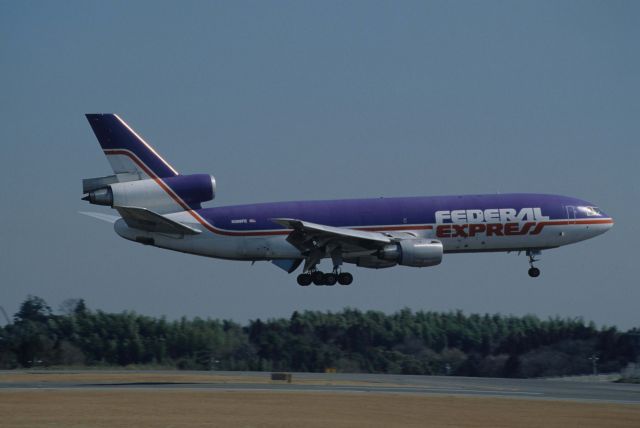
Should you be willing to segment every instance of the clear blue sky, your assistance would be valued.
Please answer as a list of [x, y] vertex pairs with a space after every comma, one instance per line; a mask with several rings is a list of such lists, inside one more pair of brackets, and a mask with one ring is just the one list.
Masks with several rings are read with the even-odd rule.
[[[0, 246], [0, 303], [11, 315], [29, 293], [45, 298], [55, 308], [67, 298], [83, 297], [91, 308], [109, 311], [133, 310], [148, 315], [221, 317], [242, 320], [289, 315], [296, 309], [338, 310], [346, 306], [390, 312], [402, 308], [577, 317], [623, 328], [640, 325], [638, 266], [640, 83], [640, 3], [634, 1], [306, 2], [205, 2], [5, 1], [0, 4], [0, 135], [2, 176]], [[449, 255], [439, 267], [423, 269], [401, 268], [377, 271], [354, 268], [356, 283], [350, 287], [298, 287], [292, 277], [268, 263], [240, 263], [190, 256], [137, 245], [116, 237], [110, 225], [76, 214], [90, 207], [81, 201], [81, 179], [111, 173], [84, 116], [86, 112], [118, 112], [182, 173], [214, 173], [218, 181], [217, 205], [279, 200], [503, 192], [539, 192], [565, 194], [593, 201], [614, 217], [617, 225], [607, 234], [587, 242], [543, 253], [541, 277], [534, 281], [526, 276], [527, 260], [514, 254]]]

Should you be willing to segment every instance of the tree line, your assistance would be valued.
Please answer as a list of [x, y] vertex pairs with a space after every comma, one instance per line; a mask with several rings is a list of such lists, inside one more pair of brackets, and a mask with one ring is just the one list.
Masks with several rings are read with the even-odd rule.
[[35, 367], [70, 366], [125, 366], [174, 367], [179, 369], [285, 371], [321, 372], [330, 369], [348, 372], [509, 377], [532, 377], [570, 375], [592, 373], [595, 356], [600, 372], [617, 372], [640, 357], [640, 328], [623, 332], [614, 327], [597, 327], [578, 318], [551, 318], [542, 320], [534, 316], [466, 315], [460, 311], [440, 312], [402, 310], [392, 314], [348, 308], [336, 313], [313, 311], [295, 312], [287, 319], [250, 320], [245, 326], [233, 321], [201, 318], [172, 320], [141, 315], [133, 312], [109, 313], [89, 309], [82, 299], [66, 301], [60, 313], [55, 314], [42, 298], [29, 296], [22, 304], [11, 322], [0, 329], [0, 369]]

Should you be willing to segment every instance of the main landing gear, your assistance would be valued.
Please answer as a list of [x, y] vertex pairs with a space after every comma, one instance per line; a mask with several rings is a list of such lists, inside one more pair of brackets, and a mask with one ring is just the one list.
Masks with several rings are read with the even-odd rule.
[[[339, 247], [332, 246], [332, 247], [320, 250], [319, 247], [309, 253], [306, 259], [302, 274], [298, 275], [297, 281], [300, 286], [308, 286], [312, 283], [318, 286], [332, 286], [338, 283], [341, 285], [349, 285], [353, 282], [353, 278], [352, 274], [345, 272], [341, 272], [340, 266], [343, 264], [342, 253]], [[330, 273], [324, 273], [317, 269], [318, 264], [322, 258], [326, 253], [330, 254], [333, 265], [333, 271]]]
[[533, 263], [539, 260], [535, 258], [535, 257], [540, 255], [540, 251], [531, 250], [527, 250], [526, 254], [529, 258], [529, 261], [530, 267], [528, 271], [528, 275], [533, 278], [537, 278], [540, 274], [540, 269], [533, 266]]
[[338, 283], [341, 285], [348, 285], [352, 283], [353, 279], [352, 274], [345, 272], [338, 273], [337, 271], [330, 273], [325, 273], [315, 270], [308, 273], [298, 274], [297, 281], [300, 286], [308, 286], [312, 283], [317, 286], [332, 286]]

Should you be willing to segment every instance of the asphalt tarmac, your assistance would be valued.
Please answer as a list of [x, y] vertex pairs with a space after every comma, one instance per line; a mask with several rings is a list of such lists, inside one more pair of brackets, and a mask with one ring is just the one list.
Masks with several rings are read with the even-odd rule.
[[[382, 393], [465, 396], [507, 397], [527, 399], [563, 400], [625, 404], [640, 404], [640, 384], [621, 384], [586, 378], [579, 380], [547, 379], [518, 379], [393, 375], [293, 373], [293, 383], [270, 381], [270, 373], [256, 372], [184, 372], [162, 371], [109, 371], [127, 376], [131, 375], [131, 382], [77, 382], [65, 380], [30, 381], [22, 380], [10, 382], [2, 381], [2, 375], [9, 372], [0, 371], [0, 391], [34, 389], [59, 390], [69, 389], [106, 390], [130, 389], [141, 390], [169, 390], [173, 389], [192, 390], [235, 391], [312, 392], [337, 393]], [[216, 381], [209, 382], [200, 380], [196, 382], [182, 381], [138, 381], [135, 374], [154, 374], [161, 375], [183, 373], [190, 373], [203, 376], [212, 375], [216, 376]], [[91, 371], [62, 371], [52, 372], [41, 371], [37, 373], [66, 374], [91, 373]], [[229, 376], [229, 381], [220, 381], [220, 376]]]

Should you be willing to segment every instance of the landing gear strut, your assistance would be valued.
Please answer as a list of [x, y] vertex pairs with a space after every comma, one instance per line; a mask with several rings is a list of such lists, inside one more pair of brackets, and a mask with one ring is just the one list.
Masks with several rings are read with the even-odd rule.
[[[343, 263], [342, 252], [340, 248], [333, 246], [324, 251], [316, 248], [309, 253], [306, 259], [302, 274], [298, 275], [297, 281], [300, 286], [307, 286], [312, 283], [318, 286], [326, 285], [327, 286], [332, 286], [338, 283], [341, 285], [350, 285], [353, 281], [353, 276], [349, 273], [341, 271], [340, 267]], [[326, 252], [330, 254], [333, 265], [333, 271], [330, 273], [324, 273], [316, 268]]]
[[529, 261], [530, 267], [528, 271], [528, 275], [533, 278], [539, 277], [540, 273], [540, 269], [536, 267], [532, 264], [540, 259], [535, 259], [535, 257], [540, 255], [540, 251], [528, 250], [526, 253], [529, 258]]

